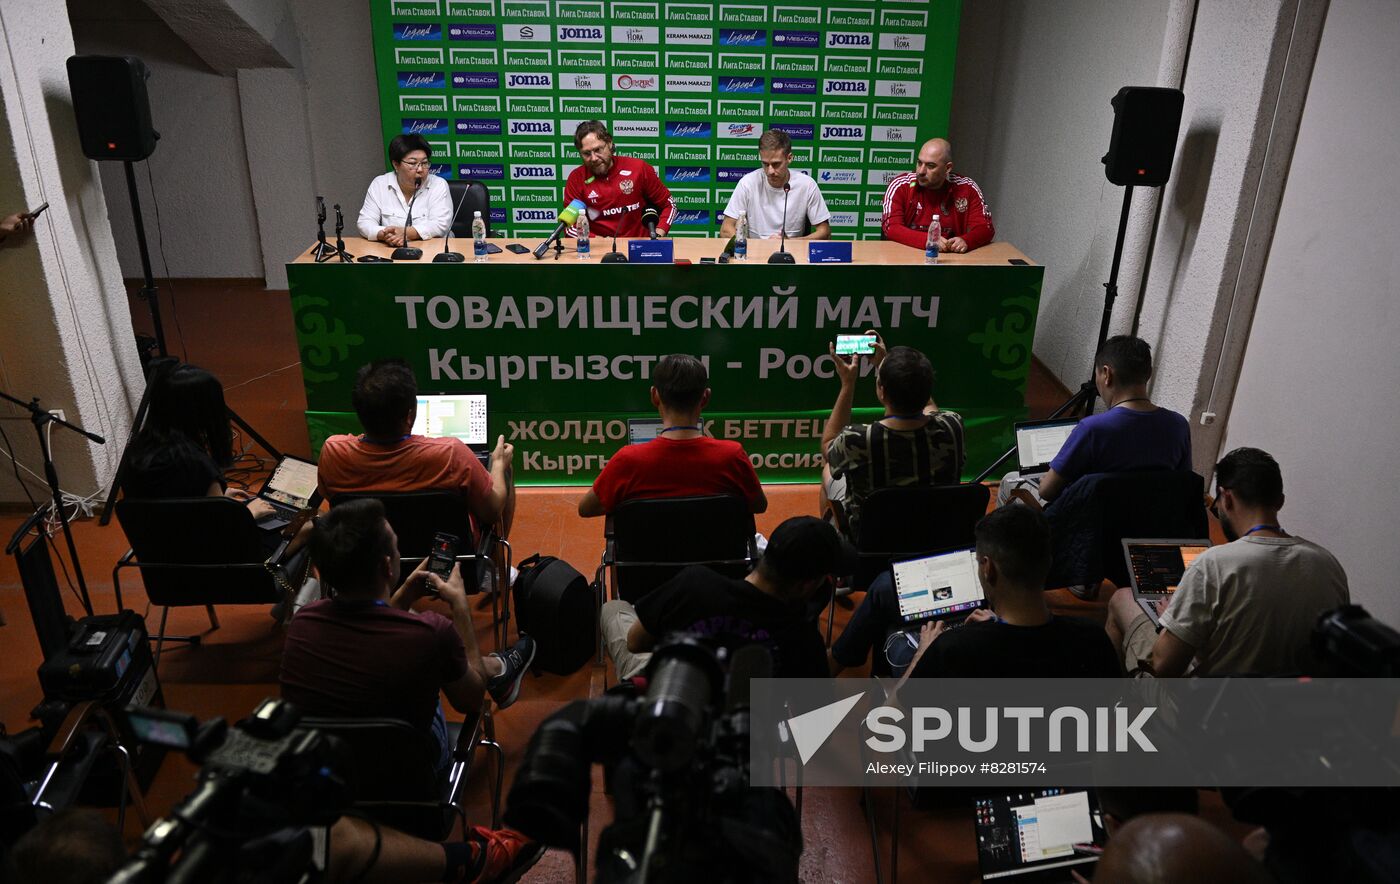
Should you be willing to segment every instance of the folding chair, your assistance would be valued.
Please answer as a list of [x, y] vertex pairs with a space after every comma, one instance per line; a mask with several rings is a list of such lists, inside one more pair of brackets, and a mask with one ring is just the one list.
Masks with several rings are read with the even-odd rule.
[[[634, 602], [690, 565], [704, 565], [729, 576], [744, 577], [757, 561], [754, 519], [748, 501], [734, 495], [626, 500], [608, 516], [605, 525], [605, 551], [593, 581], [599, 611], [606, 596]], [[603, 663], [603, 643], [599, 632], [598, 662]]]
[[400, 556], [406, 572], [429, 555], [436, 532], [447, 532], [474, 544], [469, 552], [458, 552], [457, 561], [463, 565], [463, 575], [469, 594], [477, 591], [485, 564], [490, 561], [493, 548], [500, 548], [503, 566], [497, 567], [493, 576], [494, 590], [492, 594], [493, 634], [499, 650], [504, 651], [508, 644], [508, 626], [510, 618], [509, 572], [513, 561], [510, 543], [490, 529], [477, 541], [466, 501], [461, 495], [443, 491], [350, 493], [338, 495], [331, 501], [332, 507], [357, 499], [376, 499], [384, 505], [386, 516], [398, 539]]
[[131, 545], [112, 571], [118, 610], [123, 608], [120, 575], [125, 568], [139, 569], [149, 602], [162, 607], [161, 625], [157, 636], [156, 664], [158, 668], [164, 642], [175, 641], [198, 646], [201, 636], [167, 636], [166, 627], [170, 606], [205, 606], [213, 630], [219, 627], [214, 605], [245, 604], [271, 605], [284, 599], [287, 593], [267, 566], [260, 531], [244, 503], [223, 496], [155, 500], [125, 498], [116, 504], [116, 516]]
[[[971, 547], [975, 541], [975, 525], [986, 512], [990, 496], [988, 487], [978, 482], [956, 485], [892, 487], [878, 489], [868, 496], [862, 506], [858, 530], [853, 541], [858, 553], [857, 573], [853, 576], [852, 589], [863, 591], [896, 560], [912, 558], [944, 550]], [[829, 608], [826, 641], [831, 645], [835, 607], [834, 586], [832, 603]]]
[[488, 748], [495, 757], [494, 779], [489, 787], [492, 812], [491, 828], [500, 828], [501, 799], [505, 762], [502, 748], [496, 740], [490, 712], [484, 710], [472, 722], [448, 722], [448, 735], [454, 746], [451, 770], [445, 779], [438, 775], [434, 762], [438, 757], [438, 748], [431, 732], [398, 719], [303, 716], [297, 729], [314, 730], [337, 737], [348, 747], [353, 761], [352, 806], [382, 824], [427, 840], [441, 841], [450, 836], [456, 823], [467, 824], [463, 802], [466, 775], [479, 745]]

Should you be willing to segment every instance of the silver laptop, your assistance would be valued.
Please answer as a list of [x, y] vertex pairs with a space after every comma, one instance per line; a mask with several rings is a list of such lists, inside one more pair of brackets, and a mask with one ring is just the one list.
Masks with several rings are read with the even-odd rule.
[[637, 444], [651, 441], [659, 435], [664, 423], [660, 418], [637, 418], [627, 420], [629, 444]]
[[488, 404], [486, 394], [470, 393], [420, 393], [417, 398], [417, 412], [411, 433], [434, 438], [450, 437], [462, 440], [482, 459], [489, 458]]
[[1061, 449], [1078, 422], [1078, 418], [1017, 422], [1014, 426], [1020, 476], [1040, 475], [1049, 471], [1050, 464]]
[[891, 567], [901, 620], [907, 627], [931, 620], [964, 619], [972, 610], [985, 606], [985, 596], [977, 572], [975, 555], [973, 549], [962, 549], [894, 563]]
[[1156, 605], [1162, 600], [1170, 598], [1180, 584], [1184, 572], [1198, 556], [1211, 546], [1210, 539], [1158, 539], [1124, 538], [1122, 543], [1134, 597], [1155, 626], [1161, 624]]
[[317, 465], [287, 454], [281, 458], [257, 496], [273, 507], [273, 513], [258, 520], [258, 525], [265, 529], [275, 529], [283, 527], [301, 510], [319, 506], [321, 499], [318, 489]]
[[1108, 840], [1102, 817], [1092, 792], [1081, 788], [1037, 788], [1008, 790], [978, 794], [974, 799], [975, 825], [981, 881], [1011, 879], [1017, 882], [1071, 882], [1075, 871], [1089, 878]]

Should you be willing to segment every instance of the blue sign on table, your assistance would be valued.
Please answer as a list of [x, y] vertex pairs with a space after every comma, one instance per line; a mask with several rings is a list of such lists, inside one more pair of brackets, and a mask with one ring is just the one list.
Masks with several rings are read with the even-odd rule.
[[674, 247], [674, 240], [665, 239], [657, 240], [632, 240], [628, 242], [628, 257], [630, 263], [663, 264], [673, 263]]
[[852, 243], [848, 241], [810, 241], [809, 246], [809, 263], [852, 263]]

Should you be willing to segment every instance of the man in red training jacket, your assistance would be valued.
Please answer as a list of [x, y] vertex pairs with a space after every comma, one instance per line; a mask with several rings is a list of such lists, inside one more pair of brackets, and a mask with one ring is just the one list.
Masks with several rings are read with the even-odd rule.
[[[583, 163], [571, 172], [566, 183], [564, 197], [565, 204], [577, 199], [586, 205], [591, 237], [646, 237], [648, 233], [642, 223], [643, 211], [649, 206], [658, 209], [657, 236], [666, 236], [676, 216], [677, 209], [674, 199], [651, 165], [641, 159], [615, 154], [611, 135], [603, 122], [592, 120], [578, 125], [574, 140]], [[577, 226], [568, 230], [568, 236], [578, 237]]]
[[993, 241], [995, 231], [990, 212], [980, 189], [972, 179], [952, 173], [951, 145], [944, 139], [934, 137], [921, 146], [915, 171], [899, 175], [890, 182], [883, 200], [882, 230], [885, 238], [922, 250], [926, 245], [929, 226], [934, 215], [939, 215], [940, 232], [939, 249], [946, 252], [965, 253]]

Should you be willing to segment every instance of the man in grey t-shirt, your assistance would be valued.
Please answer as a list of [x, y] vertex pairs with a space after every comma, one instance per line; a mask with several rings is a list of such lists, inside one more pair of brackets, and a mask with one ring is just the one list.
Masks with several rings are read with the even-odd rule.
[[1107, 631], [1123, 652], [1126, 670], [1166, 677], [1185, 675], [1194, 660], [1194, 675], [1290, 674], [1310, 671], [1315, 666], [1309, 639], [1318, 615], [1350, 602], [1346, 575], [1335, 557], [1321, 546], [1284, 532], [1277, 517], [1284, 501], [1280, 466], [1271, 456], [1259, 449], [1237, 448], [1216, 464], [1216, 516], [1229, 543], [1206, 551], [1191, 564], [1161, 615], [1161, 631], [1156, 631], [1127, 588], [1118, 590], [1110, 601]]

